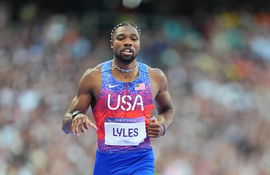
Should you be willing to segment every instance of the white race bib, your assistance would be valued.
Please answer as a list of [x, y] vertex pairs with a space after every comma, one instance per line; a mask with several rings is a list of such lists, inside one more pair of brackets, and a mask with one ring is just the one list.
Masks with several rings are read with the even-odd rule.
[[137, 146], [141, 143], [143, 142], [146, 137], [145, 117], [141, 117], [137, 118], [106, 118], [104, 123], [105, 127], [105, 143], [106, 145], [125, 146]]

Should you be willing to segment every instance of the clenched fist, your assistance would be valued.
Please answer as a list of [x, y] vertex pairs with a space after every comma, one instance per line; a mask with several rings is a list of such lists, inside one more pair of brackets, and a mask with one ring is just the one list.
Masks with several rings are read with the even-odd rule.
[[154, 119], [151, 119], [149, 124], [147, 132], [148, 136], [152, 138], [156, 138], [164, 135], [165, 133], [165, 126], [161, 123], [154, 117], [152, 118]]

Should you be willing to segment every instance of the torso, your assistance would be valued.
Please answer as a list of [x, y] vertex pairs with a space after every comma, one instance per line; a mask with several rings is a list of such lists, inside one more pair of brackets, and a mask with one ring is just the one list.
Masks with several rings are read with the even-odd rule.
[[[93, 97], [92, 104], [91, 104], [94, 115], [98, 129], [98, 140], [99, 150], [104, 151], [108, 150], [113, 151], [119, 152], [129, 150], [135, 150], [137, 147], [141, 149], [148, 148], [150, 143], [150, 139], [148, 138], [139, 145], [134, 147], [135, 146], [109, 146], [105, 144], [105, 128], [106, 118], [130, 118], [138, 120], [141, 120], [136, 117], [144, 117], [146, 125], [148, 125], [154, 106], [153, 102], [155, 97], [158, 92], [158, 84], [155, 80], [155, 70], [145, 65], [139, 69], [145, 68], [146, 72], [135, 73], [133, 77], [131, 76], [127, 78], [122, 76], [116, 72], [111, 71], [111, 67], [107, 66], [106, 75], [104, 75], [104, 69], [102, 74], [100, 65], [98, 66], [91, 71], [92, 82], [91, 93]], [[136, 85], [143, 84], [142, 89], [138, 89]]]

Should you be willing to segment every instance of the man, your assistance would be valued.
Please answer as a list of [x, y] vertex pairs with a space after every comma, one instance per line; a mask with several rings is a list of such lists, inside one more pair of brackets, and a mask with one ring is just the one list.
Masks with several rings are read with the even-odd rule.
[[[91, 127], [97, 131], [98, 148], [96, 154], [96, 159], [94, 171], [95, 175], [154, 175], [154, 158], [152, 149], [150, 145], [150, 138], [156, 138], [164, 135], [171, 124], [173, 119], [173, 110], [171, 98], [169, 93], [167, 80], [164, 74], [160, 69], [152, 68], [144, 64], [137, 62], [136, 59], [140, 49], [140, 29], [134, 24], [130, 22], [125, 22], [119, 24], [113, 28], [111, 35], [111, 45], [114, 55], [112, 60], [100, 64], [96, 67], [85, 72], [80, 81], [77, 94], [72, 101], [69, 109], [65, 115], [63, 121], [63, 131], [67, 134], [76, 134], [85, 133]], [[90, 104], [95, 118], [95, 123], [91, 122], [85, 114]], [[158, 116], [153, 116], [152, 113], [155, 108], [154, 101], [157, 103]]]

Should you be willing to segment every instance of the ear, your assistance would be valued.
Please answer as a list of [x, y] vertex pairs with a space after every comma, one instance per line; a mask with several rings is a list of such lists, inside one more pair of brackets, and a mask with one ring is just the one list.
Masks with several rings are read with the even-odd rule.
[[111, 39], [110, 42], [110, 47], [113, 48], [113, 43]]

